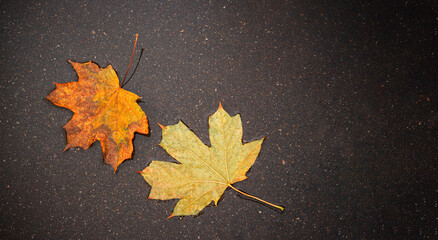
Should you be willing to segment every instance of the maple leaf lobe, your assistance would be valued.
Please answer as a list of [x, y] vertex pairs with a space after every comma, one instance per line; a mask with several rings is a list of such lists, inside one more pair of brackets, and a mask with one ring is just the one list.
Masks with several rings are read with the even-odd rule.
[[206, 146], [185, 124], [180, 121], [176, 124], [162, 128], [162, 140], [159, 145], [163, 147], [167, 152], [181, 164], [159, 161], [152, 161], [150, 165], [141, 172], [142, 176], [152, 187], [149, 198], [162, 200], [180, 198], [171, 216], [190, 215], [195, 215], [214, 200], [215, 206], [225, 190], [233, 183], [247, 179], [246, 173], [253, 164], [259, 153], [263, 139], [258, 140], [242, 145], [242, 126], [240, 115], [231, 117], [220, 105], [218, 109], [209, 119], [209, 131], [211, 147]]
[[120, 164], [125, 160], [131, 157], [133, 149], [132, 141], [135, 131], [146, 135], [148, 132], [148, 124], [146, 115], [141, 109], [137, 102], [140, 97], [133, 93], [125, 90], [119, 86], [119, 80], [116, 73], [110, 64], [105, 68], [101, 68], [96, 64], [90, 61], [85, 63], [78, 63], [69, 60], [78, 75], [78, 81], [61, 84], [56, 82], [56, 89], [49, 94], [46, 98], [58, 106], [67, 108], [74, 112], [72, 119], [64, 126], [67, 134], [67, 144], [65, 150], [72, 147], [79, 147], [86, 149], [96, 140], [100, 141], [105, 162], [113, 167], [115, 172]]

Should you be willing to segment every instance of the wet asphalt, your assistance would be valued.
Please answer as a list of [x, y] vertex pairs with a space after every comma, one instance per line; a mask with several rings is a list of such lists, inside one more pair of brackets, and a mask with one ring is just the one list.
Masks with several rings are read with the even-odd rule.
[[[1, 1], [0, 6], [1, 46], [0, 77], [0, 187], [0, 239], [319, 239], [432, 239], [437, 237], [437, 126], [437, 4], [433, 1], [396, 1], [392, 2], [339, 1], [312, 3], [308, 1], [113, 1], [37, 1]], [[150, 187], [137, 172], [143, 169], [153, 160], [174, 161], [160, 146], [161, 130], [158, 124], [169, 125], [183, 120], [205, 144], [209, 145], [207, 117], [216, 111], [220, 101], [231, 115], [241, 114], [244, 141], [266, 137], [259, 156], [247, 175], [249, 179], [235, 184], [237, 188], [271, 202], [285, 206], [285, 213], [280, 213], [269, 207], [247, 199], [230, 189], [225, 192], [217, 207], [207, 207], [198, 217], [168, 218], [177, 200], [160, 201], [147, 199]], [[76, 81], [77, 75], [67, 59], [80, 62], [92, 61], [103, 67], [111, 64], [122, 79], [128, 65], [136, 32], [139, 36], [134, 65], [139, 57], [141, 47], [145, 49], [135, 75], [124, 88], [142, 97], [140, 105], [150, 120], [150, 135], [135, 135], [133, 158], [119, 166], [117, 173], [103, 163], [100, 144], [95, 142], [89, 150], [73, 149], [63, 152], [67, 141], [63, 127], [72, 116], [72, 112], [54, 105], [44, 98], [55, 88], [54, 82], [62, 83]]]

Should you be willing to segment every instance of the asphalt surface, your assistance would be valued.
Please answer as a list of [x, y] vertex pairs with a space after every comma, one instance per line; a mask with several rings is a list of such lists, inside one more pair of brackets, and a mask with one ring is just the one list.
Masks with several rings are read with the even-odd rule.
[[[307, 1], [198, 1], [194, 2], [172, 1], [55, 1], [0, 1], [1, 42], [0, 119], [1, 130], [0, 205], [1, 216], [0, 235], [2, 239], [319, 239], [437, 239], [437, 89], [437, 24], [438, 9], [436, 1], [403, 1], [367, 3], [363, 1], [337, 1], [314, 3]], [[260, 155], [248, 174], [249, 179], [235, 184], [237, 188], [266, 200], [287, 207], [284, 213], [247, 199], [230, 189], [225, 192], [217, 207], [207, 207], [200, 216], [168, 219], [177, 200], [161, 201], [147, 199], [150, 187], [137, 172], [145, 168], [153, 160], [174, 161], [159, 145], [162, 132], [157, 124], [171, 125], [182, 119], [204, 143], [209, 144], [207, 117], [216, 111], [219, 101], [231, 115], [241, 113], [245, 141], [266, 137]], [[128, 65], [136, 33], [140, 34], [134, 65], [141, 48], [145, 50], [137, 71], [125, 88], [143, 97], [140, 105], [147, 115], [151, 124], [149, 137], [137, 134], [134, 141], [135, 151], [133, 158], [119, 166], [117, 173], [103, 163], [100, 144], [96, 143], [88, 150], [74, 149], [62, 152], [67, 140], [63, 127], [73, 115], [70, 110], [57, 107], [44, 98], [55, 88], [54, 82], [62, 83], [76, 81], [77, 76], [67, 59], [80, 62], [93, 61], [104, 67], [111, 64], [122, 79]]]

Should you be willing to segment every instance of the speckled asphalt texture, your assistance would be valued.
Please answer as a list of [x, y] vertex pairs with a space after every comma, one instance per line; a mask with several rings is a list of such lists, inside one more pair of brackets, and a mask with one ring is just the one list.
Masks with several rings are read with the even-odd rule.
[[[1, 40], [0, 121], [1, 129], [0, 206], [1, 214], [0, 235], [2, 239], [328, 239], [437, 239], [437, 88], [437, 22], [438, 10], [436, 1], [399, 1], [369, 4], [364, 1], [331, 1], [316, 3], [308, 1], [157, 1], [40, 1], [0, 1]], [[168, 219], [177, 200], [161, 201], [146, 199], [151, 188], [136, 171], [144, 169], [153, 160], [174, 161], [159, 145], [162, 132], [157, 124], [171, 125], [182, 119], [208, 145], [208, 118], [217, 108], [220, 100], [230, 115], [241, 113], [245, 141], [266, 137], [260, 155], [248, 174], [249, 179], [235, 184], [237, 188], [285, 207], [283, 215], [264, 205], [241, 197], [233, 190], [226, 191], [217, 207], [207, 207], [200, 216]], [[82, 62], [93, 61], [104, 67], [111, 64], [122, 78], [129, 62], [136, 32], [139, 36], [134, 65], [142, 48], [146, 49], [137, 71], [125, 88], [143, 97], [140, 105], [149, 117], [151, 136], [135, 135], [133, 159], [123, 163], [115, 174], [109, 165], [103, 164], [100, 144], [96, 143], [88, 150], [74, 149], [62, 152], [67, 140], [63, 127], [73, 115], [70, 110], [57, 107], [44, 98], [55, 88], [53, 82], [65, 83], [77, 80], [77, 75], [67, 59]]]

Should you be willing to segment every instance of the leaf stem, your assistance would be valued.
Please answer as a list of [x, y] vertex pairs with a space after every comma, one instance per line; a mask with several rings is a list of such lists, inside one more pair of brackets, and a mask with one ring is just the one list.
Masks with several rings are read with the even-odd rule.
[[135, 68], [134, 69], [131, 75], [121, 87], [122, 88], [131, 80], [136, 71], [138, 67], [144, 51], [146, 49], [142, 48], [141, 51], [138, 61]]
[[121, 85], [123, 88], [124, 83], [130, 68], [134, 55], [135, 51], [136, 43], [137, 45], [138, 34], [136, 34], [135, 42], [132, 54], [129, 65], [128, 64], [128, 68], [126, 72], [123, 80]]
[[284, 211], [285, 208], [281, 206], [276, 205], [261, 199], [246, 193], [236, 188], [230, 184], [228, 183], [227, 185], [231, 188], [239, 193], [248, 197], [250, 197], [266, 204], [279, 209], [282, 211]]

